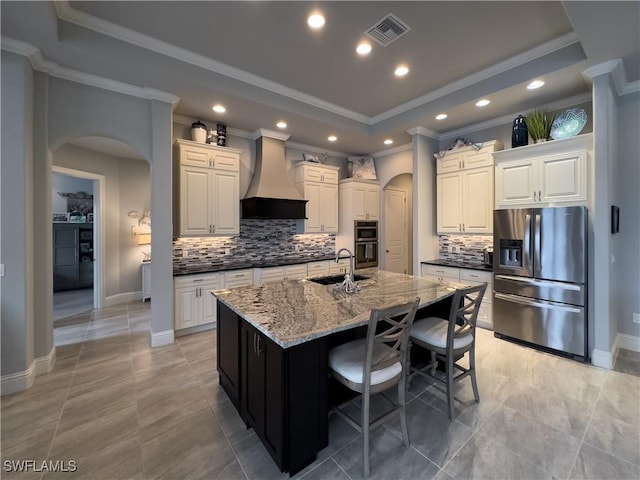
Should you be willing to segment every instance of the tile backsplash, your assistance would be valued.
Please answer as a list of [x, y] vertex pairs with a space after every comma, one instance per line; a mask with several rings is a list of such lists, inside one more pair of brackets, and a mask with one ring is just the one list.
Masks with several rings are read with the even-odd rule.
[[476, 262], [482, 263], [484, 261], [483, 252], [484, 247], [493, 245], [493, 235], [439, 235], [439, 258], [448, 259], [473, 263]]
[[[214, 264], [221, 264], [284, 259], [294, 255], [303, 259], [326, 255], [333, 255], [335, 251], [335, 234], [300, 234], [296, 220], [268, 220], [240, 219], [240, 235], [229, 237], [184, 237], [173, 240], [173, 267], [175, 272], [192, 265], [197, 265], [205, 263]], [[183, 257], [183, 251], [188, 249], [188, 257]]]

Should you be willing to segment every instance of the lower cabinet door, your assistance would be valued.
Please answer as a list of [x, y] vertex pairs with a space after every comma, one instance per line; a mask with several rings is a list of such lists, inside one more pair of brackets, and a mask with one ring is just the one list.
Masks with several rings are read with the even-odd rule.
[[198, 325], [199, 319], [199, 304], [197, 294], [197, 289], [192, 287], [188, 287], [184, 288], [179, 288], [175, 290], [175, 330], [192, 327]]
[[241, 370], [241, 347], [240, 320], [237, 314], [223, 304], [218, 301], [217, 342], [217, 368], [219, 375], [220, 382], [236, 409], [240, 410]]
[[[244, 400], [245, 420], [256, 432], [260, 437], [264, 437], [265, 401], [265, 353], [261, 355], [260, 344], [260, 334], [253, 328], [249, 326], [244, 321], [242, 330], [243, 339], [245, 367], [244, 375], [246, 380], [242, 384], [242, 395]], [[264, 352], [264, 345], [262, 348]]]

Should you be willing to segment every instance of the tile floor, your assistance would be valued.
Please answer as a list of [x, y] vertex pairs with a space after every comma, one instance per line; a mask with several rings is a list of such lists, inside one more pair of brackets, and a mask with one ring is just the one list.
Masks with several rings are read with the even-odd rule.
[[[153, 349], [148, 346], [149, 304], [136, 303], [69, 316], [56, 323], [57, 361], [53, 372], [38, 377], [30, 390], [1, 398], [2, 478], [167, 479], [280, 479], [288, 476], [279, 472], [253, 431], [246, 428], [219, 385], [215, 365], [215, 330], [178, 338], [174, 345]], [[408, 408], [411, 448], [403, 447], [396, 419], [372, 433], [371, 478], [387, 479], [547, 478], [640, 479], [640, 360], [634, 352], [623, 353], [626, 368], [635, 374], [607, 371], [495, 339], [490, 332], [479, 330], [477, 359], [481, 403], [474, 404], [469, 381], [460, 385], [457, 419], [449, 422], [444, 397], [436, 388], [417, 376], [411, 381]], [[353, 479], [362, 477], [361, 436], [338, 417], [330, 418], [330, 445], [320, 453], [317, 461], [294, 477], [309, 479]], [[5, 460], [34, 460], [39, 463], [45, 460], [77, 461], [76, 472], [7, 472]]]

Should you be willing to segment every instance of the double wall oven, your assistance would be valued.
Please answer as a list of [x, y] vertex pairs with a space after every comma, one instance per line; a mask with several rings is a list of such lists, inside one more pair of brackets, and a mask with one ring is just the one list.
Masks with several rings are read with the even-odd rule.
[[354, 248], [355, 264], [355, 268], [373, 267], [378, 266], [378, 221], [354, 221], [354, 239], [355, 243]]

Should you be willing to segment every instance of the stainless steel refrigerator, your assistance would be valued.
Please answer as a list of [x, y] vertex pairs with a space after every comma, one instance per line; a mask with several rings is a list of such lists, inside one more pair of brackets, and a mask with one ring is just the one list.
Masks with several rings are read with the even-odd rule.
[[494, 329], [496, 336], [504, 336], [587, 359], [587, 225], [588, 213], [586, 207], [558, 207], [550, 208], [494, 210], [494, 288], [493, 305]]

